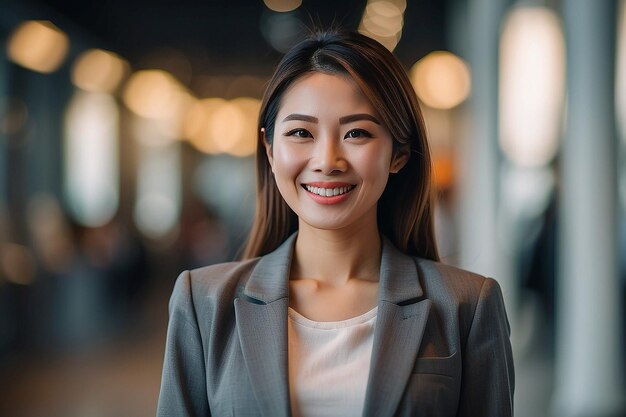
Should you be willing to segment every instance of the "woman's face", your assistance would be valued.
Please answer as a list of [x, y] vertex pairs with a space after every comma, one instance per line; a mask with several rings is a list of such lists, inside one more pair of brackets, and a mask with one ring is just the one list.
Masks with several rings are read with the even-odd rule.
[[279, 191], [287, 203], [302, 221], [315, 228], [336, 230], [353, 225], [360, 227], [368, 222], [376, 222], [376, 205], [385, 188], [390, 172], [397, 172], [404, 164], [408, 157], [405, 152], [392, 159], [392, 137], [378, 114], [353, 80], [344, 75], [319, 73], [315, 72], [296, 80], [283, 95], [275, 124], [273, 142], [271, 146], [266, 141], [266, 150]]

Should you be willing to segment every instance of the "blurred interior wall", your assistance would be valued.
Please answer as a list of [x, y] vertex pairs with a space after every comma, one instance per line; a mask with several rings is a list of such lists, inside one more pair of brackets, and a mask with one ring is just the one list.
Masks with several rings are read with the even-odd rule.
[[509, 247], [500, 230], [501, 214], [499, 203], [499, 177], [500, 155], [498, 147], [498, 47], [501, 22], [509, 2], [505, 0], [469, 0], [467, 4], [468, 26], [467, 54], [472, 73], [472, 94], [470, 98], [470, 112], [471, 126], [459, 149], [460, 178], [459, 191], [459, 260], [460, 266], [484, 275], [497, 278], [502, 287], [508, 311], [510, 321], [514, 326], [517, 285], [513, 271], [512, 258]]
[[556, 377], [553, 415], [568, 417], [599, 416], [624, 416], [624, 391], [622, 367], [624, 356], [621, 333], [624, 327], [621, 321], [620, 294], [617, 267], [617, 139], [615, 131], [615, 110], [614, 106], [615, 76], [614, 67], [617, 7], [615, 1], [566, 0], [564, 6], [568, 63], [568, 109], [564, 147], [562, 151], [562, 172], [560, 258], [558, 288]]

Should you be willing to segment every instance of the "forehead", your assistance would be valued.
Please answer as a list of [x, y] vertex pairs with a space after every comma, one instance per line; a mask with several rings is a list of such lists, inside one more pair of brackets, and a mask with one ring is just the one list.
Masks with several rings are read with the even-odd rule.
[[338, 117], [349, 113], [362, 112], [375, 113], [369, 101], [353, 79], [343, 74], [331, 74], [315, 72], [300, 77], [291, 84], [282, 97], [279, 114], [296, 112], [334, 115]]

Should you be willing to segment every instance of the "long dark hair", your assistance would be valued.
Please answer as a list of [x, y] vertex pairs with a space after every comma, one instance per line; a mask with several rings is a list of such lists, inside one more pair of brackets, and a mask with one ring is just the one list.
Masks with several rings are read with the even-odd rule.
[[346, 74], [352, 78], [377, 110], [393, 138], [394, 151], [409, 145], [411, 153], [407, 163], [399, 172], [390, 176], [385, 189], [378, 203], [378, 223], [380, 231], [392, 241], [396, 247], [408, 254], [435, 260], [439, 259], [433, 228], [433, 198], [431, 188], [431, 160], [424, 122], [414, 90], [403, 67], [390, 51], [376, 41], [357, 33], [336, 31], [316, 33], [294, 47], [283, 57], [268, 85], [262, 101], [257, 132], [257, 202], [255, 219], [242, 258], [249, 258], [266, 254], [274, 250], [290, 235], [298, 229], [298, 218], [283, 199], [276, 185], [265, 150], [261, 130], [265, 128], [265, 138], [271, 145], [273, 138], [275, 121], [284, 92], [295, 80], [308, 73], [314, 72]]

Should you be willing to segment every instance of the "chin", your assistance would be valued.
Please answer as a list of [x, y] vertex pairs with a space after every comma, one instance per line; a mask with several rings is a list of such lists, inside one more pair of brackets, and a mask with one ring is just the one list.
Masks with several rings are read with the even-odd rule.
[[304, 216], [298, 216], [300, 220], [301, 224], [303, 223], [312, 228], [321, 230], [334, 231], [344, 229], [349, 227], [354, 226], [355, 219], [337, 218], [332, 219], [327, 216], [322, 217]]
[[344, 222], [340, 222], [318, 219], [301, 219], [301, 225], [303, 222], [307, 226], [311, 228], [322, 230], [336, 230], [341, 229], [347, 226]]

